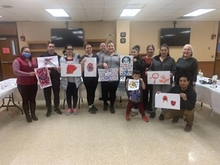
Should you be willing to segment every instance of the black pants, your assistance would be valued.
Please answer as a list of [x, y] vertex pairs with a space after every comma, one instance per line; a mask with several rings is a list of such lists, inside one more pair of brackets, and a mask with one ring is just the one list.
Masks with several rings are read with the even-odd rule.
[[[28, 107], [33, 106], [37, 107], [36, 106], [36, 96], [38, 87], [37, 84], [31, 85], [20, 85], [18, 84], [17, 86], [20, 94], [22, 98], [22, 106], [24, 111], [26, 115], [29, 114], [29, 110], [30, 108]], [[35, 112], [35, 109], [34, 110]]]
[[98, 81], [98, 77], [83, 77], [83, 82], [85, 86], [87, 93], [87, 101], [89, 106], [94, 104], [95, 96], [95, 92], [97, 87]]
[[153, 89], [153, 85], [148, 85], [147, 83], [146, 88], [147, 89], [143, 90], [143, 97], [144, 109], [147, 110], [152, 110], [152, 101]]
[[68, 84], [66, 92], [66, 97], [68, 108], [72, 108], [72, 96], [73, 98], [73, 108], [76, 108], [78, 99], [78, 88], [76, 88], [76, 84], [74, 83], [68, 82]]
[[110, 96], [110, 106], [114, 106], [114, 104], [116, 97], [116, 91], [118, 87], [119, 83], [119, 81], [113, 81], [111, 82], [101, 82], [102, 94], [104, 104], [107, 105], [108, 95]]
[[44, 95], [46, 103], [47, 110], [49, 110], [50, 112], [51, 108], [51, 89], [53, 90], [54, 100], [54, 108], [57, 109], [59, 108], [60, 100], [60, 78], [53, 78], [53, 79], [51, 78], [52, 83], [52, 87], [50, 87], [44, 88]]

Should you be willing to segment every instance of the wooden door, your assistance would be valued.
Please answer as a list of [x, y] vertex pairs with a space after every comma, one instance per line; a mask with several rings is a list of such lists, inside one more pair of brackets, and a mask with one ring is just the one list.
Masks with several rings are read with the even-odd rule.
[[0, 72], [1, 77], [0, 78], [4, 80], [5, 79], [12, 78], [16, 77], [13, 72], [12, 65], [12, 64], [14, 60], [17, 56], [19, 54], [18, 41], [16, 37], [0, 37], [0, 62], [1, 74]]

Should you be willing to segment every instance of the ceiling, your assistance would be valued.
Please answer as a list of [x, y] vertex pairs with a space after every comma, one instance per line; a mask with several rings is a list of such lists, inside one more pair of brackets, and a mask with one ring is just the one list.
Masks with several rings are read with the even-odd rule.
[[[162, 21], [189, 20], [196, 21], [194, 20], [203, 21], [220, 21], [220, 0], [0, 0], [0, 18], [0, 22], [5, 21], [67, 21], [115, 21], [122, 18], [119, 17], [123, 9], [128, 8], [143, 8], [134, 18], [130, 18], [131, 21]], [[212, 12], [199, 16], [195, 18], [187, 19], [178, 19], [178, 18], [195, 10], [201, 8], [215, 8], [216, 10]], [[70, 15], [71, 19], [59, 19], [55, 18], [44, 10], [48, 8], [57, 9], [62, 8]], [[14, 8], [5, 8], [1, 5], [10, 5]]]

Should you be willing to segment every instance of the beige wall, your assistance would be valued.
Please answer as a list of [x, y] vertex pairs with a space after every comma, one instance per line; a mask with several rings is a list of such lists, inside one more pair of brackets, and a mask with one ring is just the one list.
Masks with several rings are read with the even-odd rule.
[[[50, 29], [53, 28], [64, 28], [66, 27], [65, 22], [18, 22], [17, 25], [18, 32], [18, 36], [25, 35], [26, 39], [25, 43], [19, 39], [19, 43], [20, 47], [27, 45], [27, 41], [50, 41], [51, 34]], [[84, 35], [85, 39], [101, 39], [112, 40], [114, 43], [116, 40], [116, 23], [114, 22], [69, 22], [69, 28], [83, 28], [84, 30]], [[81, 55], [85, 54], [84, 53], [84, 49], [82, 48], [77, 48], [76, 46], [75, 51]], [[56, 52], [60, 55], [63, 49], [63, 48], [56, 48]]]
[[[191, 32], [190, 43], [194, 48], [194, 57], [199, 61], [214, 61], [215, 54], [216, 50], [216, 45], [217, 39], [212, 40], [211, 37], [212, 34], [218, 34], [218, 22], [191, 22], [186, 21], [182, 22], [177, 22], [176, 28], [191, 28]], [[135, 45], [140, 45], [141, 49], [140, 53], [145, 53], [146, 51], [146, 46], [149, 44], [154, 44], [155, 48], [155, 54], [158, 54], [160, 45], [160, 29], [163, 28], [172, 28], [173, 26], [173, 22], [131, 22], [130, 25], [131, 26], [130, 35], [131, 40], [130, 41], [130, 49]], [[177, 60], [181, 55], [182, 51], [182, 47], [170, 47], [170, 52], [171, 56], [175, 58]]]
[[[160, 28], [173, 28], [173, 22], [145, 22], [125, 21], [123, 25], [123, 21], [119, 21], [121, 26], [125, 26], [126, 32], [130, 30], [130, 34], [128, 34], [126, 47], [118, 43], [120, 36], [120, 32], [124, 29], [117, 27], [116, 22], [69, 22], [69, 27], [74, 28], [83, 28], [85, 35], [85, 39], [102, 39], [117, 41], [116, 49], [121, 50], [123, 49], [122, 53], [119, 51], [119, 54], [128, 54], [131, 48], [135, 45], [140, 45], [141, 49], [140, 53], [145, 53], [146, 46], [149, 44], [154, 44], [156, 49], [155, 54], [158, 54], [159, 48], [159, 44]], [[217, 39], [212, 40], [211, 37], [212, 34], [218, 34], [218, 22], [211, 21], [207, 22], [184, 21], [182, 22], [177, 22], [176, 28], [185, 27], [191, 28], [191, 36], [190, 43], [194, 48], [194, 56], [200, 61], [214, 61], [216, 46]], [[65, 28], [65, 22], [18, 22], [17, 24], [19, 36], [24, 35], [26, 36], [26, 41], [46, 41], [50, 40], [50, 28]], [[181, 56], [182, 47], [170, 47], [170, 55], [176, 59]], [[75, 52], [76, 52], [82, 55], [84, 52], [83, 48], [75, 48]], [[20, 48], [28, 43], [19, 40]], [[57, 48], [57, 52], [61, 54], [62, 48]]]

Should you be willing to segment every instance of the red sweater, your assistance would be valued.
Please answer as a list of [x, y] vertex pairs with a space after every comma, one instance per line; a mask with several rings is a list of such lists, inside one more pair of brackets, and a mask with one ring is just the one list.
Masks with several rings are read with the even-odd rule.
[[[31, 66], [30, 67], [28, 63], [23, 56], [19, 56], [17, 59], [18, 63], [19, 61], [20, 67], [20, 71], [30, 73], [28, 72], [33, 72], [35, 67], [36, 68], [37, 68], [37, 64], [36, 60], [32, 58], [30, 61], [31, 62]], [[36, 76], [19, 76], [18, 74], [17, 80], [17, 84], [22, 85], [30, 85], [37, 84], [37, 81]]]

